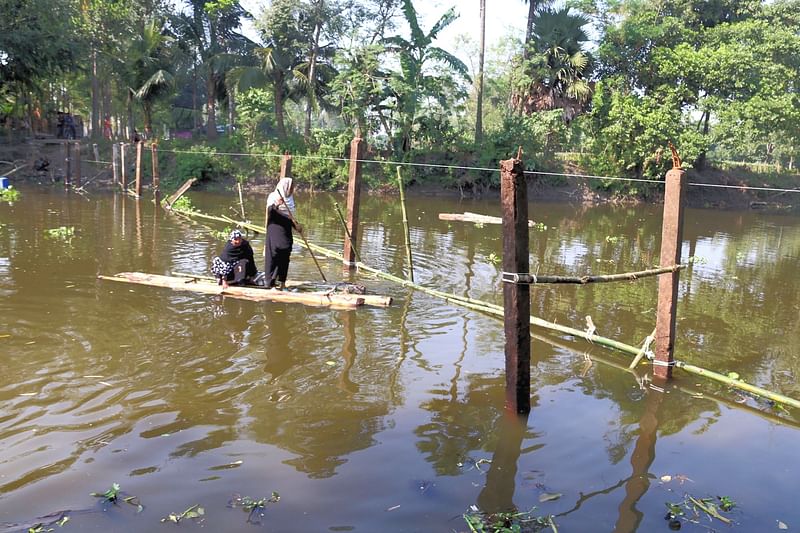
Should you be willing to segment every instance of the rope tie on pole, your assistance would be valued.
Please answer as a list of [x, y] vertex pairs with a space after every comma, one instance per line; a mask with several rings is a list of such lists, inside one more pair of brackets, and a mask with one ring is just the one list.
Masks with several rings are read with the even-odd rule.
[[522, 284], [537, 284], [537, 276], [529, 273], [514, 273], [502, 271], [501, 274], [502, 275], [501, 280], [503, 283]]

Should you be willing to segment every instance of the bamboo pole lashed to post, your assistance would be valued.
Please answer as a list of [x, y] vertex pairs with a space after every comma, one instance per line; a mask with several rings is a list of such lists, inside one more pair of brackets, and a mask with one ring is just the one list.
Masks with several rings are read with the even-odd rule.
[[401, 166], [396, 167], [402, 214], [406, 255], [409, 270], [408, 279], [413, 282], [414, 281], [413, 262], [411, 248], [409, 223], [406, 208], [403, 181], [401, 174]]
[[662, 274], [673, 273], [681, 269], [686, 268], [687, 265], [679, 265], [675, 265], [641, 271], [609, 275], [587, 276], [543, 276], [526, 273], [510, 273], [503, 276], [503, 281], [525, 284], [583, 284], [622, 281], [634, 281], [638, 279]]
[[[528, 284], [503, 283], [506, 384], [506, 410], [520, 413], [530, 413], [530, 288]], [[527, 190], [524, 173], [524, 167], [521, 159], [511, 159], [500, 162], [501, 182], [501, 203], [503, 219], [503, 253], [502, 266], [504, 272], [517, 273], [527, 273], [529, 269], [529, 248]]]

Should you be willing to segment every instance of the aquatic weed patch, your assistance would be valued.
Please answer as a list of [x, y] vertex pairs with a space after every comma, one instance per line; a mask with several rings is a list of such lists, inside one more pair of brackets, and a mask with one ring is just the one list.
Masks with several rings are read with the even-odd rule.
[[462, 515], [471, 533], [534, 533], [543, 531], [548, 529], [554, 533], [559, 533], [552, 515], [536, 516], [533, 512], [535, 508], [525, 512], [514, 511], [508, 512], [486, 513], [479, 510], [476, 506], [472, 506], [468, 512]]
[[699, 524], [704, 519], [711, 521], [717, 520], [727, 525], [733, 525], [733, 520], [723, 514], [732, 511], [736, 506], [735, 500], [727, 496], [718, 496], [714, 498], [699, 498], [687, 493], [682, 501], [677, 503], [666, 502], [667, 512], [664, 518], [668, 521], [669, 528], [673, 530], [679, 530], [684, 522]]
[[93, 492], [90, 495], [97, 498], [101, 498], [102, 503], [106, 503], [117, 504], [121, 501], [137, 508], [137, 513], [143, 511], [144, 507], [137, 496], [127, 495], [121, 491], [121, 486], [117, 483], [113, 483], [111, 487], [103, 493]]
[[231, 508], [239, 508], [248, 513], [247, 523], [256, 524], [261, 524], [266, 512], [267, 504], [280, 502], [280, 496], [277, 492], [273, 491], [270, 497], [266, 498], [257, 499], [246, 496], [242, 496], [238, 494], [234, 494], [234, 498], [229, 501], [228, 506]]

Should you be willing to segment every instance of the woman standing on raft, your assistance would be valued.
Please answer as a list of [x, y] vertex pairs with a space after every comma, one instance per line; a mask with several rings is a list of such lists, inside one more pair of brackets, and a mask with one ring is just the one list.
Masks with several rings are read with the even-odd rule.
[[265, 252], [265, 287], [283, 290], [285, 286], [293, 243], [292, 228], [301, 233], [302, 227], [294, 222], [293, 214], [295, 207], [293, 196], [293, 178], [281, 178], [276, 186], [275, 190], [267, 197], [267, 230]]

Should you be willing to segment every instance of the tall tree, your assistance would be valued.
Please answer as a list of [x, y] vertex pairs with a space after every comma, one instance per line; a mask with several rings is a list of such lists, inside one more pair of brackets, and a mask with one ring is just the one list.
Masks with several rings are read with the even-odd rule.
[[565, 121], [570, 122], [585, 106], [591, 97], [591, 89], [588, 80], [590, 69], [590, 56], [583, 48], [589, 37], [583, 28], [589, 23], [589, 19], [580, 14], [573, 14], [568, 7], [558, 9], [544, 8], [538, 11], [534, 19], [531, 40], [525, 45], [528, 52], [528, 59], [522, 61], [516, 82], [515, 93], [512, 98], [512, 106], [521, 112], [526, 114], [562, 108]]
[[[426, 34], [418, 23], [417, 13], [410, 0], [403, 0], [403, 13], [410, 29], [410, 38], [399, 36], [390, 37], [384, 40], [387, 49], [396, 55], [400, 64], [400, 71], [393, 74], [390, 84], [396, 100], [396, 110], [398, 126], [394, 135], [394, 150], [400, 153], [404, 153], [411, 149], [413, 129], [418, 119], [418, 108], [423, 99], [440, 93], [441, 86], [449, 84], [453, 73], [469, 81], [468, 68], [462, 61], [450, 53], [432, 44], [442, 30], [451, 24], [457, 17], [453, 8], [447, 11], [432, 27]], [[432, 64], [443, 66], [445, 71], [434, 71], [428, 68]]]
[[206, 87], [206, 128], [208, 140], [213, 140], [217, 138], [216, 123], [216, 105], [218, 100], [226, 96], [225, 78], [227, 71], [236, 65], [236, 51], [247, 48], [247, 39], [239, 33], [242, 18], [248, 15], [237, 0], [187, 0], [189, 7], [189, 13], [180, 14], [175, 19], [176, 26], [181, 36], [191, 44], [205, 79]]
[[478, 74], [476, 100], [476, 108], [475, 144], [479, 144], [482, 138], [483, 104], [484, 61], [485, 57], [485, 41], [486, 5], [485, 0], [479, 0], [480, 4], [480, 34]]

